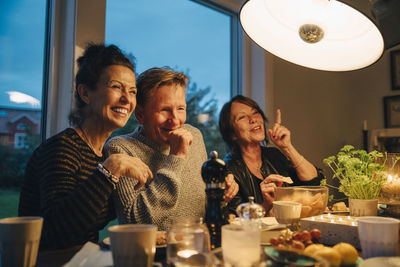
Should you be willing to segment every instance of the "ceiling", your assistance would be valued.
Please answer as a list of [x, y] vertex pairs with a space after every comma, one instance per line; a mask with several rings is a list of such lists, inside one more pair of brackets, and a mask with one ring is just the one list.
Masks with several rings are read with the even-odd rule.
[[238, 11], [239, 11], [243, 3], [247, 1], [245, 0], [210, 0], [210, 1], [226, 7], [233, 10]]

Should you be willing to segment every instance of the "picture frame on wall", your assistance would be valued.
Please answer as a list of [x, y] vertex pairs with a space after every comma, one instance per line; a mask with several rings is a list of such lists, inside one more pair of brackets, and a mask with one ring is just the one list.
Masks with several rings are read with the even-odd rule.
[[392, 90], [400, 90], [400, 50], [390, 51], [391, 73], [391, 78]]
[[394, 96], [388, 96], [384, 97], [384, 120], [385, 128], [400, 128], [400, 95], [396, 95]]

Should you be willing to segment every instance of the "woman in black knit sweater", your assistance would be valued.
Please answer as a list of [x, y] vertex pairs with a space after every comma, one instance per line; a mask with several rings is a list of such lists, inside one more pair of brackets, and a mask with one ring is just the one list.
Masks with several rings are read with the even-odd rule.
[[72, 128], [68, 128], [47, 140], [35, 150], [27, 166], [19, 203], [19, 216], [44, 216], [44, 222], [40, 247], [40, 251], [69, 248], [82, 245], [88, 241], [98, 242], [98, 231], [105, 227], [109, 221], [115, 218], [111, 195], [120, 175], [139, 180], [138, 187], [143, 186], [147, 179], [152, 176], [151, 171], [140, 159], [126, 155], [114, 154], [105, 159], [103, 155], [103, 146], [110, 135], [116, 129], [124, 126], [128, 120], [136, 105], [136, 95], [137, 91], [134, 65], [115, 45], [90, 44], [78, 61], [78, 70], [75, 81], [75, 108], [71, 113], [69, 117]]

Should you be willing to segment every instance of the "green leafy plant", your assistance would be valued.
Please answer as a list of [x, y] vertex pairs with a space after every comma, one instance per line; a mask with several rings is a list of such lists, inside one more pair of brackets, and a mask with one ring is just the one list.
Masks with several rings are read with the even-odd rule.
[[364, 150], [354, 150], [354, 147], [350, 145], [345, 145], [338, 153], [336, 156], [331, 156], [323, 160], [324, 164], [330, 167], [334, 174], [332, 178], [339, 180], [339, 188], [328, 184], [326, 179], [322, 180], [321, 185], [325, 185], [329, 187], [336, 188], [346, 196], [351, 199], [377, 199], [381, 191], [382, 185], [386, 182], [387, 178], [385, 170], [385, 164], [388, 154], [379, 152], [375, 150], [368, 153]]

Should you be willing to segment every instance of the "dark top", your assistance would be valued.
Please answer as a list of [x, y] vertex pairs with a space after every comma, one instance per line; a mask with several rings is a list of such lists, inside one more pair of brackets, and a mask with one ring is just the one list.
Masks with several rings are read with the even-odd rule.
[[[239, 192], [228, 204], [229, 212], [236, 214], [236, 207], [243, 202], [248, 202], [248, 196], [254, 196], [256, 203], [263, 204], [263, 198], [261, 190], [259, 186], [262, 180], [253, 175], [246, 165], [240, 153], [229, 153], [224, 159], [227, 165], [228, 170], [234, 175], [235, 179], [239, 186]], [[295, 169], [293, 165], [280, 150], [274, 147], [261, 147], [262, 162], [261, 172], [264, 178], [271, 174], [278, 174], [284, 176], [288, 176], [292, 178], [293, 182], [292, 186], [309, 186], [320, 185], [320, 182], [324, 177], [321, 170], [317, 168], [317, 177], [309, 181], [301, 181], [298, 177]]]
[[27, 166], [21, 192], [18, 212], [20, 216], [44, 216], [44, 221], [40, 245], [40, 250], [47, 250], [67, 248], [83, 244], [89, 241], [98, 242], [98, 232], [110, 221], [116, 217], [110, 197], [113, 190], [113, 183], [97, 170], [97, 164], [103, 162], [103, 158], [96, 156], [92, 150], [71, 127], [48, 139], [35, 150], [30, 159]]

